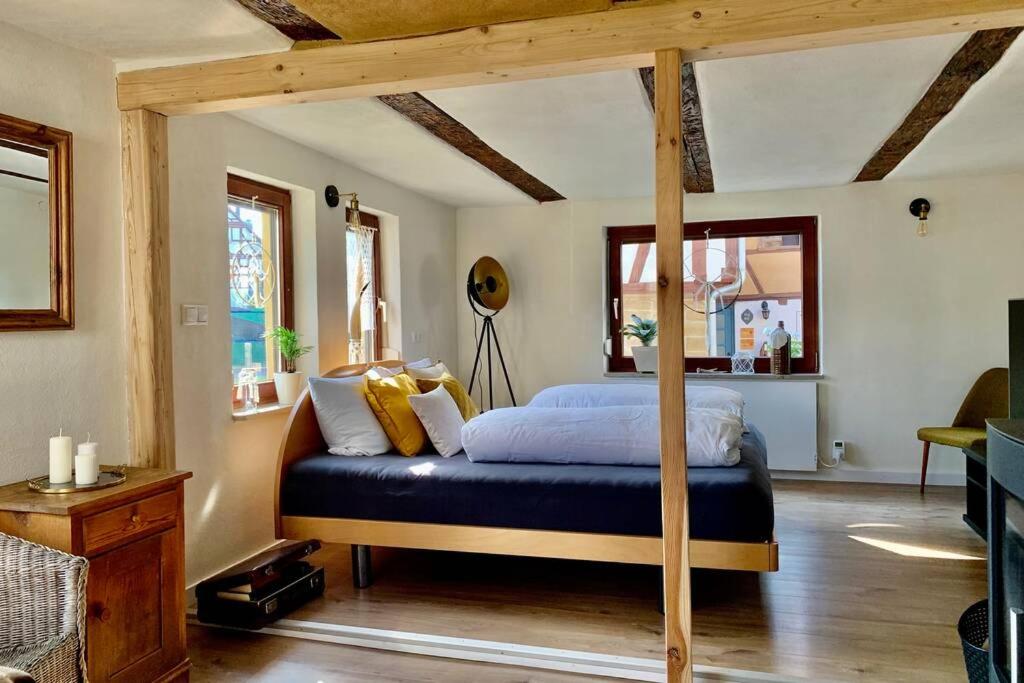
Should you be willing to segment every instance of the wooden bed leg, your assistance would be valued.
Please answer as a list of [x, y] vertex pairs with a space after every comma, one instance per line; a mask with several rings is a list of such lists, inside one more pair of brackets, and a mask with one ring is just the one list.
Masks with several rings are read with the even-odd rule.
[[372, 569], [371, 546], [365, 545], [351, 545], [351, 559], [353, 584], [356, 589], [364, 589], [369, 587], [373, 584]]

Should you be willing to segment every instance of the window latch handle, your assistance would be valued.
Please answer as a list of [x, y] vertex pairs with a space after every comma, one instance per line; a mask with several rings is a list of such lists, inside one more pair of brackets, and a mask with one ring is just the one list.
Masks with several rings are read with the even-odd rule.
[[381, 312], [381, 321], [384, 325], [387, 323], [387, 302], [383, 300], [378, 300], [378, 307]]
[[614, 297], [612, 301], [613, 311], [613, 317], [615, 321], [619, 320], [619, 299]]

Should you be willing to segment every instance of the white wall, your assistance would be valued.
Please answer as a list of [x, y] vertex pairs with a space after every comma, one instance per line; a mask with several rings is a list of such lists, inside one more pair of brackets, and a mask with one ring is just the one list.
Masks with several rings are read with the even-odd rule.
[[18, 181], [13, 184], [35, 185], [37, 187], [5, 187], [3, 183], [4, 177], [0, 177], [0, 309], [44, 309], [50, 306], [49, 207], [47, 189], [49, 185], [28, 181]]
[[[818, 215], [821, 229], [822, 363], [826, 378], [820, 382], [820, 449], [832, 438], [848, 440], [846, 476], [857, 477], [865, 470], [910, 479], [919, 471], [920, 447], [914, 435], [918, 426], [948, 424], [971, 383], [983, 369], [1007, 363], [1006, 300], [1024, 295], [1024, 270], [1019, 266], [1024, 249], [1024, 174], [985, 178], [907, 183], [865, 183], [836, 188], [757, 193], [688, 195], [685, 201], [686, 218], [690, 221], [796, 215]], [[603, 380], [605, 226], [653, 223], [653, 199], [558, 203], [537, 206], [459, 210], [456, 275], [462, 278], [476, 257], [486, 254], [499, 258], [510, 275], [512, 292], [509, 306], [497, 317], [497, 328], [521, 404], [542, 387], [558, 383]], [[459, 304], [460, 371], [468, 379], [472, 362], [473, 319], [464, 303]], [[935, 447], [930, 471], [950, 479], [963, 470], [962, 455], [953, 449]], [[930, 198], [933, 207], [926, 239], [915, 236], [916, 220], [908, 212], [909, 201], [918, 196]]]
[[73, 133], [76, 326], [72, 331], [0, 332], [0, 434], [4, 435], [0, 455], [0, 482], [9, 482], [47, 472], [47, 439], [63, 425], [65, 432], [84, 441], [87, 430], [101, 445], [101, 462], [115, 464], [127, 461], [126, 391], [122, 294], [121, 210], [119, 118], [115, 100], [114, 67], [109, 60], [59, 45], [0, 22], [0, 113], [65, 129]]
[[268, 545], [273, 539], [273, 489], [277, 454], [286, 414], [267, 415], [232, 422], [229, 399], [231, 385], [225, 178], [228, 169], [289, 187], [293, 196], [296, 327], [316, 349], [299, 368], [312, 373], [347, 363], [347, 316], [344, 215], [341, 209], [329, 209], [323, 199], [323, 186], [333, 183], [343, 191], [357, 191], [365, 208], [384, 212], [385, 294], [390, 301], [391, 346], [410, 359], [428, 355], [448, 359], [456, 358], [454, 281], [455, 217], [454, 210], [228, 115], [171, 118], [169, 128], [171, 203], [172, 305], [175, 311], [184, 303], [206, 303], [209, 307], [209, 326], [173, 327], [177, 463], [196, 474], [186, 487], [187, 578], [190, 584]]

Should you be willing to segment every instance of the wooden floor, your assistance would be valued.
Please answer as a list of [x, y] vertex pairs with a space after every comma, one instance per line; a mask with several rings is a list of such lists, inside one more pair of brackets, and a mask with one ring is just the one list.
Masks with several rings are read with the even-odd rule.
[[[914, 487], [776, 481], [776, 529], [780, 544], [780, 572], [762, 575], [705, 571], [693, 574], [695, 658], [698, 664], [776, 673], [818, 681], [961, 681], [965, 679], [955, 625], [961, 610], [985, 595], [985, 545], [962, 523], [963, 488], [932, 487], [922, 499]], [[329, 546], [322, 554], [328, 569], [328, 596], [291, 615], [296, 619], [660, 659], [663, 617], [656, 611], [659, 573], [652, 567], [410, 551], [384, 551], [375, 553], [376, 585], [362, 592], [351, 588], [347, 546]], [[195, 681], [580, 681], [575, 676], [395, 654], [270, 636], [253, 636], [192, 627], [189, 633]]]

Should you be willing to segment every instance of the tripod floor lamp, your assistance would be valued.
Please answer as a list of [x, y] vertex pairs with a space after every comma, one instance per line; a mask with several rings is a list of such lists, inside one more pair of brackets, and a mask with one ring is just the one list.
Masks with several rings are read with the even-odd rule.
[[486, 364], [489, 405], [488, 409], [494, 409], [492, 370], [492, 346], [496, 351], [513, 407], [516, 403], [507, 369], [494, 327], [493, 319], [507, 304], [509, 296], [509, 283], [505, 272], [501, 265], [492, 257], [484, 256], [477, 260], [470, 270], [467, 281], [467, 297], [474, 314], [482, 318], [482, 324], [476, 344], [476, 353], [468, 391], [471, 395], [479, 374], [482, 387], [484, 369], [481, 364], [481, 357], [486, 341]]

